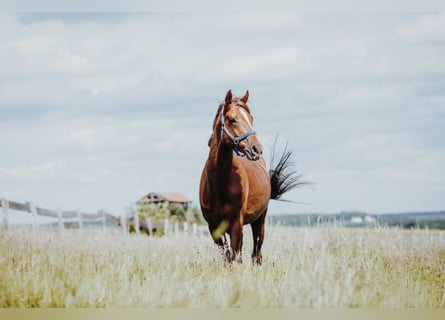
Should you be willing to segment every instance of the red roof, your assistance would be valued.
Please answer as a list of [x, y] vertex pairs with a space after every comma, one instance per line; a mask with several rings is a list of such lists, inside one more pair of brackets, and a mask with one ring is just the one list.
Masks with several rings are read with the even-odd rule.
[[150, 202], [161, 202], [165, 201], [177, 203], [188, 203], [192, 201], [193, 200], [191, 200], [185, 196], [179, 193], [169, 193], [165, 192], [161, 193], [152, 192], [143, 197], [148, 199], [152, 201]]

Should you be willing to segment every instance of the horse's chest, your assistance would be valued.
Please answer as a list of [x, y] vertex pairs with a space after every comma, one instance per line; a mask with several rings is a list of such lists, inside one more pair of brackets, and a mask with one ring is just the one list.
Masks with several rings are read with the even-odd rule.
[[249, 223], [255, 220], [264, 212], [267, 207], [270, 195], [270, 190], [269, 179], [266, 171], [260, 166], [238, 162], [231, 171], [224, 176], [220, 175], [218, 179], [213, 176], [209, 179], [203, 179], [201, 187], [201, 207], [206, 220], [219, 221], [226, 219], [231, 220], [243, 216], [244, 223]]

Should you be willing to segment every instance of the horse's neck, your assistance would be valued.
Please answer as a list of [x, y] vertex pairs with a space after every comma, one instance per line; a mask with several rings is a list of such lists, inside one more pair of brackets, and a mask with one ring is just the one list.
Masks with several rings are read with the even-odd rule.
[[[229, 178], [233, 167], [232, 168], [233, 156], [233, 150], [230, 148], [225, 147], [221, 146], [218, 151], [217, 159], [216, 164], [217, 165], [216, 172], [221, 182], [223, 182]], [[228, 185], [225, 183], [223, 183], [223, 187], [224, 186]]]
[[212, 172], [209, 176], [210, 183], [212, 187], [221, 198], [222, 201], [225, 198], [228, 191], [228, 187], [229, 181], [233, 167], [232, 165], [233, 159], [233, 152], [232, 148], [222, 146], [219, 142], [216, 142], [211, 145], [209, 157], [209, 170]]

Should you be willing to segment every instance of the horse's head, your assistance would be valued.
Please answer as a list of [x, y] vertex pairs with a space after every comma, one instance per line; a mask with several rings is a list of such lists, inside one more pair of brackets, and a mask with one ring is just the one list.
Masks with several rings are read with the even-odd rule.
[[247, 104], [249, 94], [248, 90], [242, 98], [233, 97], [230, 89], [226, 95], [224, 103], [220, 105], [219, 113], [214, 121], [217, 122], [219, 116], [221, 127], [221, 144], [232, 147], [238, 156], [245, 156], [250, 160], [255, 161], [261, 158], [263, 150], [262, 145], [257, 136], [253, 128], [253, 117]]

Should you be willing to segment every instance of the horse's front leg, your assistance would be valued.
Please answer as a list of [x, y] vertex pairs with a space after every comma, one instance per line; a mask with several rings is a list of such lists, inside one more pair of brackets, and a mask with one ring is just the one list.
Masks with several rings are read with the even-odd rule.
[[263, 243], [264, 237], [265, 223], [265, 219], [267, 211], [267, 208], [264, 213], [256, 220], [251, 223], [253, 239], [253, 246], [252, 259], [253, 263], [255, 263], [261, 265], [262, 263], [262, 257], [261, 248]]
[[227, 258], [229, 258], [228, 250], [227, 245], [227, 240], [225, 234], [225, 233], [220, 234], [219, 226], [217, 226], [209, 224], [209, 230], [214, 242], [218, 247], [223, 255], [226, 255]]
[[230, 244], [231, 250], [230, 261], [235, 261], [233, 260], [238, 259], [238, 262], [242, 262], [242, 258], [241, 253], [243, 241], [243, 224], [241, 219], [236, 219], [232, 221], [229, 232], [230, 238]]

